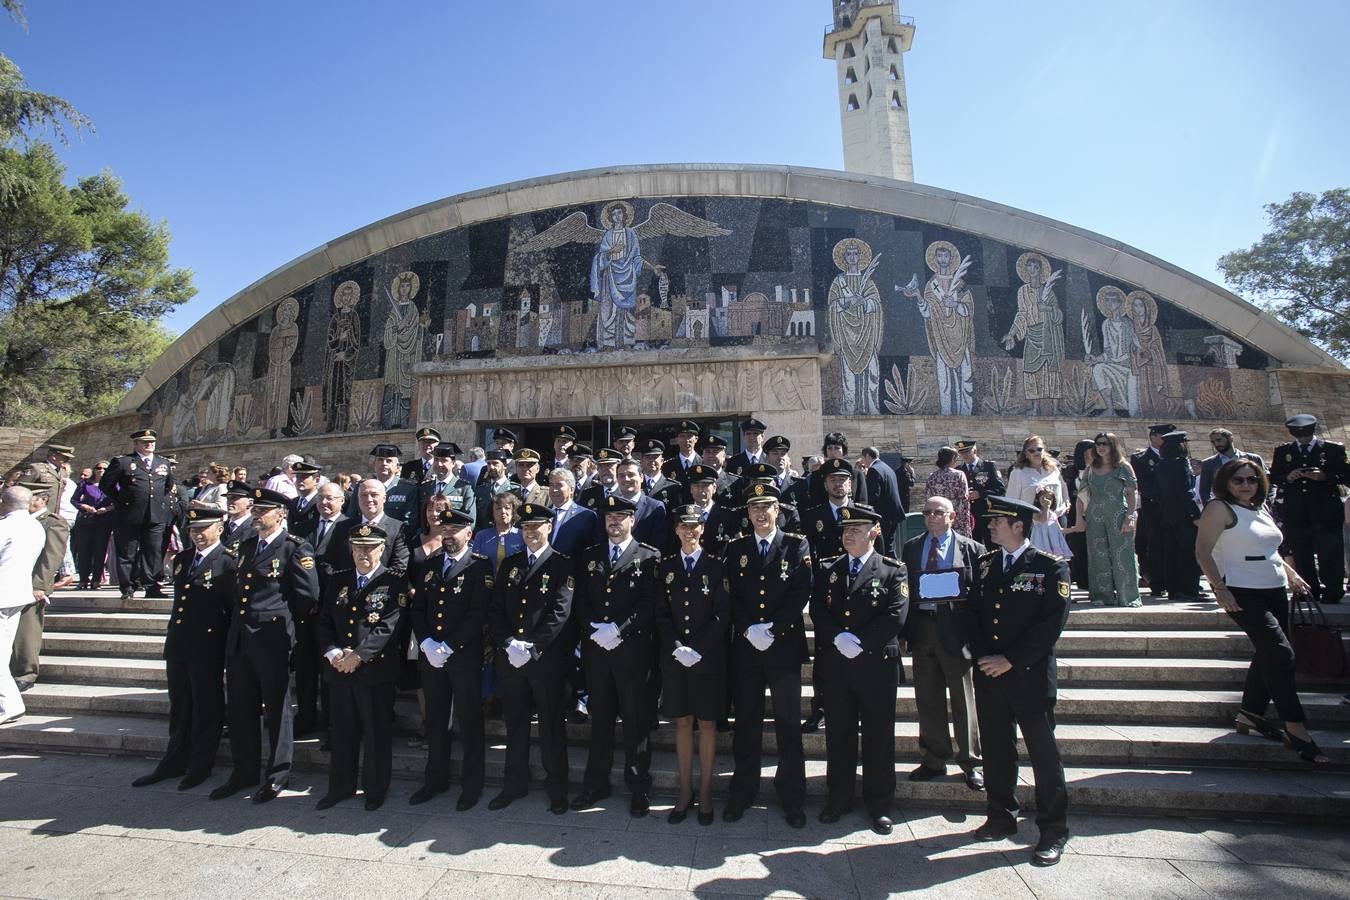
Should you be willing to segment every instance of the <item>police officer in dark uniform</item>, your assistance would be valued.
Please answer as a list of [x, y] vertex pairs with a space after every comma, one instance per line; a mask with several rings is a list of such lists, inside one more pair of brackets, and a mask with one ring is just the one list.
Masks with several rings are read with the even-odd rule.
[[1286, 421], [1286, 426], [1295, 441], [1276, 447], [1269, 479], [1283, 498], [1283, 526], [1287, 547], [1292, 551], [1295, 569], [1314, 590], [1321, 603], [1340, 603], [1344, 592], [1344, 569], [1342, 524], [1344, 512], [1337, 488], [1350, 482], [1350, 473], [1344, 445], [1319, 439], [1316, 435], [1318, 420], [1310, 414], [1299, 414]]
[[542, 462], [539, 477], [540, 481], [547, 483], [549, 473], [556, 468], [570, 468], [570, 462], [569, 451], [578, 439], [577, 431], [571, 426], [564, 424], [556, 427], [553, 432], [553, 452], [548, 458]]
[[237, 552], [240, 546], [255, 535], [256, 527], [252, 512], [254, 488], [244, 481], [233, 480], [228, 483], [226, 494], [227, 509], [223, 524], [222, 543]]
[[966, 474], [969, 489], [968, 497], [974, 522], [973, 539], [988, 546], [989, 541], [987, 520], [985, 516], [987, 509], [987, 498], [991, 496], [1003, 496], [1006, 492], [1006, 483], [996, 464], [992, 461], [979, 458], [977, 441], [972, 438], [964, 438], [953, 443], [961, 462], [956, 468]]
[[[496, 427], [493, 432], [493, 439], [494, 447], [489, 450], [489, 454], [496, 452], [502, 454], [498, 458], [506, 462], [513, 458], [518, 435], [506, 427]], [[491, 479], [486, 465], [480, 470], [475, 484], [476, 488], [487, 484]], [[489, 455], [487, 459], [493, 459]]]
[[1152, 594], [1161, 598], [1166, 592], [1165, 547], [1166, 533], [1161, 520], [1162, 514], [1156, 479], [1156, 471], [1162, 460], [1162, 449], [1164, 436], [1176, 430], [1173, 424], [1154, 424], [1149, 427], [1149, 446], [1130, 454], [1130, 462], [1137, 479], [1140, 504], [1135, 536], [1135, 546], [1142, 576], [1148, 583]]
[[659, 500], [669, 509], [687, 502], [687, 493], [685, 485], [666, 476], [661, 470], [665, 449], [662, 441], [651, 439], [641, 443], [639, 456], [643, 479], [643, 492], [654, 499]]
[[1201, 573], [1196, 557], [1197, 522], [1201, 514], [1201, 509], [1195, 498], [1196, 475], [1192, 471], [1188, 445], [1188, 432], [1175, 430], [1164, 436], [1162, 450], [1163, 459], [1154, 470], [1153, 481], [1157, 499], [1159, 528], [1166, 539], [1159, 542], [1163, 563], [1164, 583], [1150, 586], [1153, 597], [1159, 597], [1165, 589], [1170, 600], [1176, 602], [1203, 600], [1199, 581]]
[[[274, 799], [288, 782], [293, 750], [293, 721], [288, 660], [295, 640], [294, 619], [315, 614], [320, 598], [317, 569], [309, 543], [286, 532], [284, 525], [287, 496], [265, 488], [256, 488], [253, 497], [257, 533], [239, 547], [238, 586], [226, 643], [226, 656], [229, 734], [234, 766], [228, 781], [211, 792], [211, 799], [223, 799], [262, 781], [252, 798], [256, 804]], [[259, 771], [260, 727], [265, 727], [268, 744], [267, 764]]]
[[652, 622], [655, 593], [655, 571], [662, 555], [657, 548], [637, 541], [631, 534], [637, 505], [616, 493], [606, 498], [596, 509], [603, 515], [606, 540], [585, 550], [579, 557], [573, 616], [582, 634], [581, 655], [589, 694], [588, 707], [591, 719], [591, 737], [582, 790], [573, 800], [572, 808], [579, 811], [593, 806], [610, 795], [610, 775], [613, 763], [616, 714], [623, 716], [624, 780], [631, 796], [630, 812], [633, 817], [644, 817], [649, 810], [650, 768], [648, 680], [652, 659]]
[[778, 753], [775, 789], [790, 827], [804, 828], [805, 765], [800, 725], [801, 665], [807, 658], [807, 645], [802, 615], [811, 595], [812, 573], [809, 545], [803, 536], [779, 531], [776, 526], [778, 491], [770, 486], [755, 484], [747, 501], [753, 531], [727, 545], [727, 581], [736, 636], [732, 651], [731, 669], [737, 715], [733, 743], [735, 766], [722, 819], [736, 822], [756, 799], [761, 775], [764, 698], [766, 688], [771, 693]]
[[485, 734], [481, 700], [482, 683], [483, 633], [493, 586], [493, 561], [469, 550], [474, 518], [460, 510], [441, 511], [437, 525], [442, 541], [441, 549], [411, 571], [413, 600], [411, 605], [412, 633], [419, 646], [418, 670], [425, 699], [426, 732], [429, 746], [423, 785], [409, 798], [412, 805], [424, 803], [449, 788], [451, 746], [449, 724], [453, 702], [463, 745], [462, 787], [456, 808], [464, 812], [477, 804], [483, 788], [485, 761]]
[[359, 772], [367, 811], [380, 809], [387, 794], [392, 773], [392, 729], [395, 686], [402, 660], [402, 649], [396, 636], [403, 632], [399, 623], [408, 606], [408, 583], [403, 574], [386, 569], [381, 564], [386, 536], [378, 526], [362, 525], [350, 532], [348, 539], [354, 566], [330, 580], [319, 617], [318, 631], [325, 658], [332, 671], [330, 681], [332, 738], [328, 788], [315, 807], [322, 811], [355, 794]]
[[130, 598], [136, 589], [145, 587], [147, 597], [162, 598], [166, 596], [159, 585], [158, 578], [163, 569], [163, 552], [166, 527], [172, 522], [171, 495], [173, 490], [172, 475], [167, 460], [155, 454], [157, 434], [150, 428], [131, 433], [135, 452], [113, 458], [99, 483], [100, 489], [114, 501], [113, 530], [119, 585], [123, 599]]
[[133, 786], [143, 786], [182, 775], [178, 790], [187, 790], [204, 782], [210, 775], [220, 742], [225, 712], [223, 676], [225, 665], [225, 642], [235, 601], [237, 558], [233, 551], [221, 545], [223, 510], [202, 508], [188, 510], [191, 547], [180, 552], [173, 561], [174, 607], [167, 624], [164, 652], [170, 706], [168, 747], [154, 771], [133, 781]]
[[844, 554], [821, 564], [815, 578], [811, 614], [817, 646], [816, 666], [830, 668], [825, 682], [831, 714], [826, 743], [828, 800], [818, 819], [825, 824], [834, 823], [852, 807], [856, 780], [859, 732], [861, 726], [863, 784], [862, 795], [874, 832], [884, 835], [892, 833], [891, 813], [895, 794], [895, 704], [899, 671], [899, 635], [907, 612], [908, 588], [905, 565], [875, 551], [874, 543], [881, 535], [882, 517], [868, 506], [856, 505], [840, 509]]
[[440, 434], [436, 429], [429, 427], [423, 427], [416, 432], [419, 453], [418, 458], [410, 460], [402, 465], [399, 477], [417, 484], [430, 479], [432, 475], [432, 462], [436, 448], [442, 441]]
[[[780, 477], [777, 468], [768, 463], [754, 463], [744, 469], [743, 477], [748, 480], [741, 498], [742, 504], [755, 483], [770, 485], [779, 488]], [[803, 531], [800, 513], [796, 506], [783, 497], [780, 487], [779, 515], [776, 523], [781, 530], [796, 533]], [[749, 531], [749, 522], [743, 512], [740, 531], [744, 533]]]
[[700, 463], [690, 467], [685, 476], [688, 480], [688, 490], [699, 515], [704, 527], [701, 543], [704, 549], [715, 556], [722, 557], [729, 542], [742, 534], [744, 530], [741, 525], [743, 508], [729, 506], [716, 496], [717, 474], [715, 470]]
[[302, 461], [293, 464], [291, 468], [295, 480], [298, 493], [291, 501], [288, 513], [288, 530], [294, 533], [300, 533], [306, 530], [312, 530], [318, 517], [317, 499], [320, 479], [324, 467], [308, 462]]
[[739, 426], [742, 436], [743, 449], [727, 459], [726, 468], [732, 474], [743, 477], [749, 477], [749, 470], [751, 466], [767, 461], [763, 439], [767, 426], [759, 420], [752, 417], [742, 421]]
[[506, 757], [502, 791], [489, 804], [490, 811], [505, 808], [528, 792], [531, 701], [538, 714], [540, 753], [552, 813], [561, 815], [567, 811], [568, 773], [565, 723], [566, 667], [574, 641], [567, 639], [575, 585], [573, 561], [547, 544], [553, 521], [552, 509], [527, 503], [520, 507], [520, 529], [526, 549], [505, 558], [498, 570], [488, 616], [493, 644], [497, 651], [495, 664], [506, 729]]
[[990, 497], [986, 513], [995, 550], [980, 557], [974, 582], [962, 619], [975, 663], [975, 694], [984, 755], [988, 818], [973, 834], [978, 841], [998, 840], [1016, 833], [1018, 806], [1014, 793], [1018, 777], [1016, 738], [1019, 728], [1030, 757], [1035, 779], [1036, 817], [1041, 834], [1031, 860], [1033, 865], [1046, 866], [1057, 864], [1068, 836], [1067, 817], [1068, 796], [1063, 767], [1055, 737], [1056, 665], [1054, 647], [1067, 620], [1070, 604], [1070, 580], [1067, 561], [1035, 549], [1029, 541], [1035, 507], [1008, 497]]

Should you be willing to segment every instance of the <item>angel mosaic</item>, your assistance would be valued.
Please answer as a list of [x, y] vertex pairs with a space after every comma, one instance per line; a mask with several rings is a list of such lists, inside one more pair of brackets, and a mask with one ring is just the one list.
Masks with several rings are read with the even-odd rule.
[[683, 211], [668, 203], [660, 202], [653, 205], [644, 221], [634, 225], [634, 207], [630, 202], [620, 200], [607, 203], [600, 212], [601, 228], [592, 227], [585, 212], [578, 210], [518, 247], [518, 252], [525, 253], [554, 248], [569, 243], [596, 243], [590, 271], [590, 291], [600, 305], [596, 318], [596, 348], [612, 348], [634, 345], [636, 336], [635, 310], [639, 278], [644, 267], [665, 280], [665, 268], [642, 257], [639, 240], [666, 235], [686, 237], [713, 237], [731, 233], [716, 223]]
[[425, 331], [430, 324], [429, 312], [418, 310], [415, 300], [420, 291], [420, 277], [412, 271], [403, 271], [393, 279], [393, 290], [385, 289], [390, 309], [384, 325], [383, 344], [385, 351], [384, 383], [387, 395], [384, 406], [386, 420], [383, 424], [387, 427], [404, 427], [409, 424], [414, 382], [413, 366], [422, 358]]
[[941, 415], [971, 415], [973, 410], [973, 361], [974, 335], [973, 326], [974, 298], [965, 281], [965, 276], [972, 263], [970, 258], [963, 259], [955, 244], [940, 239], [929, 245], [924, 256], [933, 274], [920, 293], [917, 274], [900, 290], [905, 296], [915, 300], [923, 317], [931, 353], [934, 357]]
[[833, 260], [841, 272], [831, 283], [827, 298], [830, 332], [842, 370], [842, 403], [840, 415], [879, 415], [878, 401], [880, 381], [878, 353], [883, 339], [883, 315], [880, 292], [872, 278], [880, 259], [866, 242], [853, 238], [847, 238], [837, 243], [833, 250]]
[[1000, 343], [1010, 352], [1017, 341], [1023, 341], [1023, 367], [1024, 397], [1032, 402], [1031, 415], [1041, 415], [1041, 400], [1050, 400], [1049, 415], [1056, 415], [1058, 401], [1063, 395], [1062, 369], [1065, 357], [1064, 316], [1053, 288], [1062, 275], [1062, 270], [1052, 270], [1046, 256], [1036, 252], [1027, 252], [1018, 257], [1015, 268], [1024, 285], [1017, 292], [1018, 310], [1013, 322]]
[[292, 359], [299, 345], [300, 333], [297, 324], [300, 308], [298, 301], [292, 296], [279, 301], [274, 313], [275, 323], [268, 337], [268, 366], [265, 384], [262, 423], [265, 427], [278, 433], [289, 425], [290, 399], [292, 374]]

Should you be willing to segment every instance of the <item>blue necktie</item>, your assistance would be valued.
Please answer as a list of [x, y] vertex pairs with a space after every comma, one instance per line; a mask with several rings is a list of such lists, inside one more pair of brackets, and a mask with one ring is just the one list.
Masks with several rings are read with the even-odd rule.
[[527, 553], [527, 568], [531, 568], [534, 566], [536, 558], [535, 554], [531, 553]]
[[690, 556], [685, 558], [686, 568], [688, 573], [692, 574], [694, 570], [696, 561], [694, 557]]
[[857, 558], [853, 558], [850, 564], [850, 579], [856, 578], [860, 571], [861, 567], [861, 561]]
[[619, 559], [620, 547], [617, 545], [612, 546], [611, 561], [610, 559], [611, 566], [617, 566]]
[[368, 576], [364, 575], [359, 575], [357, 579], [357, 586], [358, 592], [364, 590], [368, 582]]
[[765, 539], [761, 539], [759, 542], [761, 559], [762, 558], [766, 557], [769, 550], [769, 542]]

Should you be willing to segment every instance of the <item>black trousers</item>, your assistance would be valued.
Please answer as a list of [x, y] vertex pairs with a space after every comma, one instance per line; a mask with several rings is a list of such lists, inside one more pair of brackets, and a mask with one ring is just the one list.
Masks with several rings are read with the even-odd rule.
[[990, 819], [1015, 825], [1019, 808], [1015, 793], [1018, 775], [1017, 729], [1021, 730], [1031, 762], [1035, 781], [1036, 819], [1042, 838], [1055, 839], [1068, 834], [1067, 819], [1068, 795], [1063, 767], [1055, 736], [1054, 701], [1019, 689], [1017, 670], [1013, 670], [996, 679], [986, 676], [977, 668], [974, 673], [977, 713], [983, 750], [988, 814]]
[[225, 699], [223, 679], [224, 661], [218, 657], [191, 661], [166, 661], [166, 674], [170, 705], [168, 746], [157, 769], [169, 773], [184, 773], [190, 776], [206, 776], [212, 770], [221, 739], [225, 712]]
[[449, 786], [452, 737], [449, 728], [452, 706], [456, 710], [463, 749], [463, 761], [461, 777], [462, 792], [469, 796], [478, 796], [483, 789], [485, 764], [485, 729], [481, 699], [482, 681], [482, 646], [470, 646], [456, 653], [439, 669], [430, 665], [424, 656], [419, 656], [418, 670], [426, 708], [426, 733], [429, 747], [424, 776], [425, 786], [443, 791]]
[[1316, 598], [1322, 603], [1339, 603], [1344, 593], [1345, 574], [1342, 529], [1340, 522], [1326, 523], [1309, 520], [1301, 516], [1287, 517], [1283, 527], [1287, 545], [1292, 551], [1294, 568], [1314, 589]]
[[326, 718], [329, 712], [328, 692], [322, 689], [322, 668], [331, 668], [323, 658], [317, 634], [317, 615], [295, 623], [296, 642], [292, 651], [291, 662], [295, 678], [296, 719], [307, 731], [318, 723], [320, 707]]
[[614, 756], [616, 717], [621, 714], [624, 752], [624, 781], [631, 794], [647, 794], [651, 788], [650, 765], [651, 754], [649, 741], [648, 672], [651, 660], [650, 641], [646, 635], [636, 635], [611, 652], [593, 646], [583, 648], [583, 666], [587, 676], [591, 733], [583, 786], [585, 791], [605, 791], [609, 789]]
[[566, 707], [563, 671], [559, 660], [550, 666], [541, 665], [542, 660], [535, 660], [518, 669], [511, 665], [505, 652], [498, 652], [495, 663], [506, 731], [506, 756], [503, 786], [503, 793], [522, 795], [528, 791], [531, 700], [537, 713], [541, 762], [545, 772], [545, 786], [551, 802], [565, 801], [568, 790], [568, 767], [565, 722]]
[[[831, 659], [825, 660], [830, 669], [827, 680], [829, 721], [826, 731], [827, 768], [826, 779], [830, 805], [847, 808], [853, 804], [857, 774], [860, 729], [862, 750], [862, 798], [868, 813], [874, 817], [889, 814], [893, 806], [896, 787], [895, 762], [895, 709], [898, 681], [898, 660], [865, 653], [851, 660], [846, 659], [830, 644]], [[823, 663], [818, 653], [817, 668]]]
[[116, 522], [113, 529], [119, 586], [124, 591], [146, 587], [157, 583], [163, 567], [165, 524]]
[[[1196, 527], [1194, 522], [1171, 520], [1160, 523], [1164, 538], [1161, 549], [1164, 562], [1164, 580], [1160, 586], [1165, 585], [1169, 598], [1175, 600], [1183, 596], [1196, 597], [1200, 595], [1200, 571], [1195, 555]], [[1159, 583], [1150, 580], [1151, 586]]]
[[387, 795], [392, 772], [392, 732], [395, 685], [393, 678], [374, 680], [361, 677], [358, 669], [357, 673], [343, 674], [334, 672], [331, 681], [331, 751], [327, 792], [329, 796], [340, 796], [356, 792], [359, 771], [361, 784], [368, 798], [381, 800]]
[[803, 807], [805, 792], [805, 767], [800, 718], [801, 693], [801, 670], [799, 665], [784, 667], [766, 667], [762, 662], [762, 654], [741, 637], [734, 645], [731, 667], [736, 709], [736, 720], [733, 738], [734, 771], [730, 782], [728, 803], [746, 807], [754, 803], [760, 786], [766, 687], [771, 696], [778, 753], [778, 760], [774, 782], [776, 794], [785, 812], [799, 811]]
[[1258, 589], [1228, 586], [1240, 608], [1238, 612], [1228, 614], [1252, 640], [1255, 651], [1245, 679], [1241, 709], [1258, 716], [1263, 716], [1269, 703], [1273, 702], [1280, 719], [1287, 722], [1305, 722], [1306, 717], [1295, 688], [1294, 651], [1288, 637], [1290, 606], [1287, 591], [1283, 588]]
[[1145, 501], [1140, 505], [1135, 534], [1135, 545], [1138, 558], [1140, 571], [1148, 582], [1151, 591], [1158, 595], [1162, 594], [1166, 588], [1165, 551], [1166, 536], [1161, 519], [1161, 510], [1156, 501]]
[[111, 513], [98, 516], [80, 515], [71, 533], [72, 552], [74, 557], [79, 580], [97, 585], [101, 582], [113, 525]]
[[[288, 779], [293, 753], [293, 717], [287, 654], [258, 641], [253, 646], [245, 645], [244, 652], [229, 657], [227, 661], [227, 683], [229, 734], [235, 776], [243, 780], [260, 781], [260, 774], [270, 781], [278, 782]], [[268, 743], [268, 755], [261, 773], [258, 752], [264, 729]]]

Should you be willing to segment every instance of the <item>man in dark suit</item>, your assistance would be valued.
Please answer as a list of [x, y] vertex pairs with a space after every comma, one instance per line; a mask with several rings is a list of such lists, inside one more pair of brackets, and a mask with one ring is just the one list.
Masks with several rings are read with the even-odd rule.
[[862, 475], [866, 482], [869, 504], [881, 515], [882, 541], [883, 552], [889, 556], [895, 557], [895, 538], [897, 529], [904, 516], [904, 512], [895, 471], [882, 459], [877, 447], [869, 446], [860, 451], [859, 466], [863, 471]]
[[968, 486], [967, 495], [974, 520], [973, 538], [983, 546], [989, 544], [988, 521], [985, 517], [988, 497], [1005, 495], [1006, 483], [995, 462], [979, 458], [977, 442], [971, 438], [964, 438], [953, 443], [961, 463], [956, 467], [966, 475]]
[[402, 465], [399, 476], [418, 485], [432, 477], [432, 467], [435, 451], [441, 442], [441, 436], [436, 429], [429, 427], [423, 427], [417, 431], [416, 436], [418, 448], [418, 456]]
[[99, 483], [100, 489], [114, 500], [113, 529], [119, 584], [123, 599], [130, 598], [136, 589], [145, 587], [147, 597], [166, 597], [157, 580], [163, 568], [164, 533], [172, 518], [170, 495], [173, 489], [171, 472], [167, 462], [155, 454], [157, 436], [153, 430], [145, 429], [133, 433], [134, 452], [113, 458]]
[[741, 422], [740, 427], [742, 438], [742, 449], [727, 460], [725, 469], [732, 474], [745, 477], [749, 468], [756, 464], [767, 462], [764, 445], [764, 435], [767, 429], [764, 423], [754, 418], [749, 418]]
[[380, 565], [399, 575], [406, 575], [410, 553], [403, 522], [388, 513], [383, 484], [373, 477], [360, 483], [357, 495], [357, 507], [354, 515], [338, 525], [336, 532], [323, 559], [330, 567], [333, 572], [345, 571], [351, 567], [351, 557], [349, 545], [349, 535], [352, 530], [362, 525], [370, 525], [379, 528], [383, 534], [386, 547]]
[[[330, 721], [328, 691], [322, 689], [332, 668], [324, 663], [318, 635], [318, 616], [303, 616], [296, 619], [296, 642], [292, 657], [295, 673], [296, 703], [295, 734], [303, 735], [311, 731], [327, 731]], [[325, 595], [336, 574], [352, 564], [350, 553], [344, 558], [338, 551], [350, 532], [349, 519], [341, 513], [345, 497], [343, 490], [335, 482], [327, 482], [319, 490], [313, 505], [313, 515], [304, 518], [293, 533], [310, 544], [315, 557], [321, 597]]]
[[696, 444], [701, 434], [701, 427], [691, 420], [683, 420], [676, 426], [677, 430], [673, 440], [673, 452], [666, 460], [662, 468], [663, 473], [672, 480], [684, 483], [684, 473], [689, 467], [704, 462], [696, 450]]
[[[315, 615], [320, 599], [316, 567], [311, 546], [303, 539], [287, 534], [283, 526], [288, 499], [284, 494], [258, 487], [253, 495], [258, 532], [240, 547], [238, 589], [226, 641], [226, 656], [229, 726], [234, 769], [226, 782], [211, 792], [211, 799], [224, 799], [252, 785], [259, 785], [253, 794], [253, 803], [265, 803], [275, 798], [288, 782], [292, 756], [293, 725], [288, 661], [295, 641], [294, 619]], [[262, 739], [261, 726], [265, 726], [268, 749], [265, 764], [260, 769], [258, 752]]]
[[1262, 471], [1266, 470], [1265, 462], [1259, 454], [1246, 452], [1236, 448], [1233, 441], [1233, 433], [1227, 428], [1215, 428], [1209, 434], [1210, 442], [1215, 453], [1201, 461], [1198, 486], [1200, 502], [1202, 506], [1212, 498], [1212, 485], [1214, 477], [1222, 465], [1234, 459], [1246, 459], [1256, 464]]
[[549, 541], [556, 550], [570, 558], [575, 558], [593, 542], [597, 518], [594, 512], [579, 505], [574, 501], [575, 478], [568, 469], [556, 469], [549, 475], [549, 488], [552, 518]]
[[499, 450], [488, 451], [484, 470], [475, 489], [476, 497], [476, 529], [492, 526], [492, 500], [498, 494], [518, 489], [518, 485], [507, 476], [506, 465], [513, 459], [509, 451]]
[[812, 568], [809, 546], [803, 536], [783, 533], [776, 528], [778, 493], [772, 486], [755, 485], [747, 502], [753, 532], [727, 545], [728, 584], [735, 632], [731, 670], [737, 716], [733, 744], [734, 767], [722, 820], [736, 822], [755, 801], [761, 778], [763, 719], [766, 689], [771, 694], [778, 755], [774, 787], [789, 827], [804, 828], [805, 768], [800, 723], [801, 665], [808, 657], [802, 614], [811, 596]]
[[1018, 776], [1016, 737], [1020, 728], [1034, 772], [1037, 823], [1041, 834], [1032, 857], [1032, 865], [1049, 866], [1058, 863], [1068, 836], [1067, 818], [1068, 796], [1063, 767], [1055, 737], [1056, 663], [1054, 648], [1067, 620], [1070, 603], [1070, 585], [1067, 561], [1035, 549], [1029, 542], [1035, 508], [1009, 497], [989, 498], [990, 534], [997, 548], [980, 558], [970, 598], [963, 611], [963, 624], [976, 664], [976, 702], [984, 752], [988, 818], [973, 834], [978, 841], [1000, 840], [1016, 833], [1018, 808], [1015, 792]]
[[[818, 469], [806, 477], [806, 490], [807, 503], [798, 507], [804, 510], [825, 502], [826, 498], [825, 480], [822, 476], [823, 469]], [[846, 436], [841, 432], [831, 432], [825, 436], [822, 446], [822, 457], [827, 462], [832, 459], [848, 459], [848, 444]], [[869, 495], [865, 479], [852, 479], [852, 500], [858, 503], [869, 504]]]
[[174, 612], [169, 616], [163, 649], [170, 706], [168, 747], [154, 771], [133, 781], [133, 787], [147, 786], [172, 777], [184, 776], [177, 789], [185, 791], [203, 783], [211, 774], [222, 734], [225, 711], [224, 681], [225, 643], [235, 602], [237, 556], [221, 544], [223, 510], [201, 508], [188, 510], [191, 546], [178, 554], [173, 562]]
[[1350, 470], [1344, 444], [1321, 440], [1316, 435], [1317, 419], [1308, 413], [1290, 417], [1285, 424], [1295, 441], [1276, 447], [1269, 480], [1283, 496], [1282, 515], [1286, 542], [1293, 555], [1295, 568], [1313, 589], [1320, 603], [1340, 603], [1344, 593], [1345, 575], [1341, 524], [1344, 514], [1337, 487], [1350, 483]]
[[521, 533], [526, 549], [505, 558], [497, 574], [488, 616], [506, 728], [506, 757], [502, 791], [489, 803], [489, 810], [500, 810], [528, 793], [530, 722], [532, 708], [537, 712], [540, 752], [551, 813], [562, 815], [568, 810], [568, 769], [565, 723], [565, 670], [574, 643], [567, 639], [575, 584], [574, 562], [548, 544], [553, 517], [550, 509], [523, 503], [520, 513]]
[[841, 509], [844, 554], [822, 565], [815, 580], [811, 612], [817, 646], [826, 645], [826, 651], [817, 653], [816, 664], [830, 667], [827, 686], [831, 716], [827, 737], [827, 802], [818, 819], [827, 825], [836, 822], [852, 807], [857, 778], [859, 733], [862, 747], [862, 796], [874, 831], [885, 836], [892, 832], [891, 814], [895, 793], [895, 702], [900, 664], [899, 633], [905, 620], [909, 591], [904, 564], [874, 551], [873, 542], [878, 540], [882, 517], [869, 507], [857, 505]]
[[1135, 533], [1135, 548], [1139, 559], [1141, 576], [1147, 581], [1152, 595], [1162, 598], [1167, 592], [1165, 564], [1167, 535], [1161, 520], [1162, 513], [1155, 474], [1162, 461], [1163, 436], [1176, 430], [1172, 424], [1154, 424], [1149, 427], [1149, 446], [1130, 454], [1129, 461], [1136, 475], [1140, 504]]
[[[923, 509], [926, 533], [908, 541], [901, 550], [909, 581], [910, 608], [903, 633], [912, 654], [913, 679], [919, 729], [921, 765], [909, 774], [910, 781], [928, 781], [945, 776], [947, 763], [955, 757], [971, 790], [983, 789], [980, 736], [975, 703], [973, 665], [958, 609], [967, 601], [978, 561], [986, 548], [952, 529], [956, 516], [950, 499], [936, 495], [926, 500]], [[957, 750], [954, 755], [947, 714], [949, 697]]]
[[[631, 456], [618, 463], [615, 471], [616, 485], [616, 495], [634, 504], [635, 509], [631, 530], [634, 539], [663, 551], [669, 546], [672, 532], [665, 504], [644, 494], [641, 489], [642, 482], [640, 464]], [[601, 543], [598, 538], [594, 543]]]
[[[416, 525], [415, 521], [418, 511], [418, 483], [403, 478], [399, 475], [401, 451], [397, 446], [390, 444], [378, 444], [371, 450], [371, 469], [370, 480], [378, 481], [383, 486], [385, 499], [383, 508], [385, 513], [407, 525]], [[359, 489], [349, 500], [345, 513], [351, 518], [361, 514]], [[344, 546], [342, 555], [349, 556]]]

